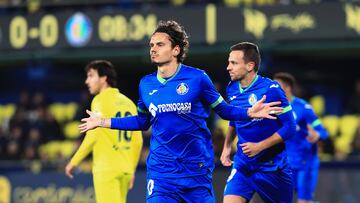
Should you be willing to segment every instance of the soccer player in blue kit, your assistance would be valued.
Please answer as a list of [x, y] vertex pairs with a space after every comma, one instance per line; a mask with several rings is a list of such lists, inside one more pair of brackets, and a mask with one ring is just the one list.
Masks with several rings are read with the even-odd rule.
[[84, 123], [79, 126], [81, 133], [96, 127], [108, 127], [125, 130], [145, 130], [152, 126], [152, 134], [150, 142], [150, 150], [147, 160], [147, 202], [152, 203], [158, 202], [163, 203], [183, 202], [206, 203], [214, 203], [215, 199], [212, 186], [212, 172], [214, 168], [214, 155], [210, 132], [206, 125], [206, 120], [209, 114], [209, 106], [223, 118], [235, 120], [265, 117], [275, 119], [273, 113], [280, 112], [284, 109], [276, 106], [281, 102], [263, 103], [266, 97], [262, 98], [254, 107], [244, 108], [236, 107], [227, 104], [216, 90], [207, 74], [202, 70], [182, 64], [189, 46], [188, 37], [182, 26], [174, 21], [160, 21], [150, 40], [150, 55], [152, 63], [157, 66], [157, 71], [142, 78], [139, 85], [138, 115], [125, 118], [101, 118], [88, 110], [90, 117], [82, 119]]
[[317, 141], [327, 139], [328, 135], [327, 132], [314, 112], [310, 104], [302, 99], [294, 96], [293, 91], [296, 81], [292, 74], [282, 72], [274, 74], [273, 79], [279, 83], [285, 92], [288, 99], [292, 107], [296, 123], [296, 135], [286, 141], [287, 154], [290, 165], [293, 171], [293, 178], [294, 190], [297, 195], [297, 203], [309, 203], [313, 201], [314, 197], [318, 174], [319, 166], [319, 159], [317, 155]]
[[[288, 203], [292, 203], [292, 181], [291, 170], [288, 164], [287, 159], [284, 141], [290, 138], [295, 132], [295, 122], [292, 113], [291, 107], [287, 101], [285, 93], [277, 82], [261, 76], [257, 74], [261, 62], [260, 53], [256, 44], [248, 42], [241, 42], [231, 47], [231, 51], [229, 55], [227, 69], [230, 75], [231, 80], [227, 87], [227, 97], [230, 103], [239, 107], [248, 108], [255, 104], [263, 95], [267, 96], [267, 101], [281, 101], [281, 106], [285, 109], [280, 113], [276, 114], [277, 120], [265, 119], [253, 119], [234, 121], [230, 122], [226, 136], [223, 151], [221, 157], [222, 164], [226, 166], [233, 166], [224, 191], [224, 203], [242, 203], [249, 202], [256, 191], [265, 202]], [[238, 136], [237, 151], [234, 157], [234, 162], [230, 161], [231, 145], [237, 133]]]

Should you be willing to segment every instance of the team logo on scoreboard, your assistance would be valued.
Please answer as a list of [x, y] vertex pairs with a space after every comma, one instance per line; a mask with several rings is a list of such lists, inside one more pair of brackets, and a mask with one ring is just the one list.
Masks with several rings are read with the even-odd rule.
[[257, 96], [256, 95], [252, 93], [248, 98], [248, 100], [249, 104], [253, 106], [257, 101]]
[[93, 30], [91, 21], [88, 16], [80, 12], [76, 12], [78, 13], [73, 14], [67, 21], [65, 25], [65, 33], [66, 39], [71, 46], [76, 47], [82, 47], [86, 45], [90, 40], [92, 35]]
[[176, 88], [176, 92], [180, 95], [185, 95], [189, 90], [189, 88], [187, 84], [185, 83], [182, 83], [178, 84]]

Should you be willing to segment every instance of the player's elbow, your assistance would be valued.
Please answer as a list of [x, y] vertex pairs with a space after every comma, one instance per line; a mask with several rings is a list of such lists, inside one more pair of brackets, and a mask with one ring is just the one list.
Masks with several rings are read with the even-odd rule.
[[279, 131], [280, 136], [282, 137], [283, 141], [285, 141], [289, 139], [296, 134], [296, 126], [295, 122], [288, 122], [283, 125], [283, 126]]
[[320, 134], [320, 138], [321, 140], [325, 140], [329, 138], [329, 136], [328, 132], [324, 129]]
[[287, 131], [287, 135], [286, 140], [289, 139], [296, 134], [296, 126], [295, 122], [289, 122], [288, 128]]
[[140, 130], [145, 131], [149, 130], [150, 126], [151, 126], [150, 123], [145, 123], [140, 126]]

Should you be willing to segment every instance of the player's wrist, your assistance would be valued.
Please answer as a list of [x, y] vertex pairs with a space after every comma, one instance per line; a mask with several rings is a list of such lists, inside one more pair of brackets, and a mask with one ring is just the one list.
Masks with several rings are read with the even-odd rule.
[[105, 127], [105, 118], [100, 118], [100, 120], [98, 126], [101, 127]]
[[247, 116], [250, 118], [253, 118], [253, 112], [252, 108], [248, 108], [247, 112]]
[[258, 142], [258, 147], [259, 145], [260, 152], [265, 150], [266, 149], [270, 147], [269, 144], [271, 143], [269, 143], [265, 140]]
[[231, 152], [231, 147], [225, 146], [223, 148], [222, 154], [227, 154]]
[[267, 147], [265, 142], [263, 141], [261, 141], [257, 143], [259, 148], [259, 150], [260, 152], [266, 149]]

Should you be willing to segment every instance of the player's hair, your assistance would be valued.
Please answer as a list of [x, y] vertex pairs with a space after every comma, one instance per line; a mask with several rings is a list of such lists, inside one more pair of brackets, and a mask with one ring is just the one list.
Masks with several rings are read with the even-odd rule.
[[189, 38], [183, 27], [180, 24], [173, 20], [169, 20], [167, 21], [159, 21], [159, 22], [156, 29], [155, 29], [154, 33], [159, 32], [165, 33], [169, 35], [170, 36], [170, 40], [172, 44], [172, 48], [174, 48], [177, 44], [180, 48], [180, 52], [177, 56], [177, 62], [181, 63], [182, 62], [183, 62], [186, 57], [189, 47]]
[[230, 50], [233, 51], [243, 51], [244, 54], [243, 58], [245, 62], [246, 63], [250, 62], [254, 62], [255, 64], [254, 71], [257, 72], [258, 72], [260, 66], [261, 60], [260, 52], [259, 51], [258, 46], [253, 43], [249, 42], [241, 42], [231, 46]]
[[98, 74], [100, 77], [105, 76], [107, 76], [107, 80], [106, 80], [109, 86], [114, 87], [116, 87], [117, 81], [116, 79], [117, 75], [114, 67], [112, 63], [108, 61], [104, 60], [95, 60], [93, 61], [92, 61], [86, 65], [85, 70], [87, 72], [91, 69], [97, 70]]
[[274, 80], [278, 79], [282, 81], [287, 85], [291, 87], [291, 89], [295, 89], [294, 88], [296, 84], [296, 80], [295, 78], [292, 74], [285, 72], [279, 72], [275, 74], [274, 74], [273, 78]]

